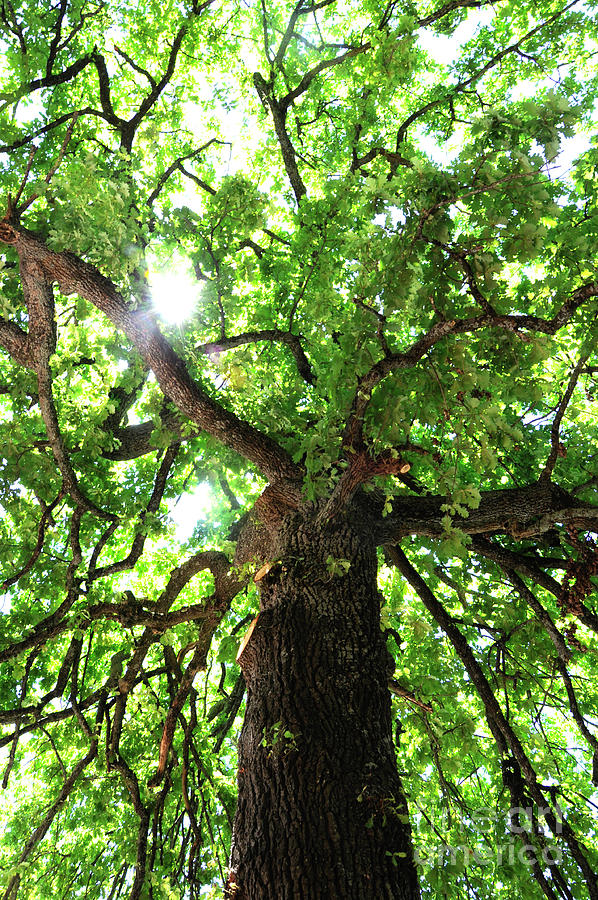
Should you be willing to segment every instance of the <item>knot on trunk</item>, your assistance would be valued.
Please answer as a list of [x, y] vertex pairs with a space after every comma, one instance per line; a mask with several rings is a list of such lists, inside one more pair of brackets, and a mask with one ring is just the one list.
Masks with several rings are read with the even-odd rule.
[[0, 224], [0, 242], [7, 244], [12, 244], [16, 243], [17, 239], [17, 233], [13, 227], [5, 221], [1, 221]]

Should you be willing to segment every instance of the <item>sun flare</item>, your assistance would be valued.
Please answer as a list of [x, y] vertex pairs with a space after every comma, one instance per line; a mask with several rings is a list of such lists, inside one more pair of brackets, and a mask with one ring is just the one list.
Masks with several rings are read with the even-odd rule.
[[153, 304], [156, 311], [161, 318], [170, 323], [175, 324], [181, 323], [190, 317], [199, 299], [201, 288], [186, 270], [181, 270], [174, 267], [167, 270], [150, 271], [149, 277]]

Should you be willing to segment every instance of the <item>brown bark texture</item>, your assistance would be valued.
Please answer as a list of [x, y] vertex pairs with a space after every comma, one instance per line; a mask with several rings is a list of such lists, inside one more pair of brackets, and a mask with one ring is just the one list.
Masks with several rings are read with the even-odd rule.
[[376, 549], [369, 531], [343, 515], [325, 525], [315, 521], [317, 508], [312, 503], [287, 517], [278, 534], [270, 570], [261, 579], [261, 612], [239, 660], [248, 686], [247, 708], [239, 749], [238, 799], [227, 896], [236, 900], [315, 900], [334, 897], [340, 900], [415, 900], [419, 895], [405, 799], [398, 774], [392, 736], [388, 682], [394, 666], [380, 628], [380, 598], [376, 583]]

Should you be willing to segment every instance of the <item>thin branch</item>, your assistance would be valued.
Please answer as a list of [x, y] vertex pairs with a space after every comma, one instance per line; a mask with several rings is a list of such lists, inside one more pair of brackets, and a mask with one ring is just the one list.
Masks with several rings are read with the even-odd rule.
[[579, 708], [577, 700], [570, 675], [563, 660], [559, 657], [556, 661], [557, 667], [565, 685], [571, 713], [582, 734], [594, 752], [594, 754], [598, 754], [598, 739], [589, 729], [585, 719]]
[[384, 357], [359, 379], [350, 413], [343, 438], [344, 447], [357, 446], [362, 440], [363, 419], [371, 398], [373, 389], [388, 375], [398, 370], [414, 367], [435, 344], [449, 335], [469, 333], [486, 328], [496, 328], [516, 334], [527, 331], [553, 335], [569, 321], [577, 309], [590, 298], [598, 295], [598, 282], [589, 282], [573, 292], [570, 298], [563, 302], [551, 319], [546, 319], [533, 315], [518, 314], [504, 315], [485, 314], [464, 319], [442, 320], [433, 325], [426, 334], [405, 351], [394, 353]]
[[573, 369], [569, 378], [568, 385], [558, 406], [551, 428], [551, 450], [543, 470], [540, 476], [541, 480], [549, 480], [553, 472], [557, 459], [562, 453], [559, 436], [561, 423], [580, 375], [590, 355], [588, 354], [580, 357], [579, 361]]
[[54, 298], [50, 283], [40, 276], [37, 266], [28, 258], [22, 258], [20, 268], [22, 285], [28, 310], [29, 328], [27, 340], [37, 373], [38, 385], [38, 400], [51, 449], [62, 476], [65, 490], [72, 498], [77, 505], [92, 512], [99, 517], [105, 519], [114, 519], [113, 514], [104, 511], [85, 496], [81, 489], [63, 440], [53, 399], [52, 378], [49, 361], [55, 350], [56, 342], [54, 315]]
[[60, 0], [59, 6], [55, 23], [53, 29], [54, 33], [48, 49], [48, 54], [46, 62], [46, 76], [51, 75], [54, 62], [58, 52], [62, 35], [62, 27], [68, 6], [68, 0]]
[[152, 75], [145, 69], [137, 64], [128, 53], [115, 44], [114, 49], [118, 56], [125, 60], [132, 69], [139, 74], [145, 77], [153, 90], [156, 86], [156, 82]]
[[[178, 170], [188, 177], [194, 179], [197, 177], [183, 168], [183, 162], [196, 159], [202, 152], [215, 143], [222, 145], [226, 142], [213, 138], [195, 150], [176, 159], [162, 174], [157, 180], [156, 186], [147, 198], [146, 203], [150, 206], [158, 196], [171, 175]], [[201, 181], [201, 186], [208, 190], [210, 193], [215, 194], [215, 190]]]
[[542, 605], [531, 590], [527, 586], [516, 572], [510, 571], [507, 569], [506, 574], [518, 593], [533, 611], [538, 619], [543, 625], [553, 644], [557, 652], [558, 658], [565, 665], [569, 659], [571, 654], [563, 636], [554, 623], [549, 613]]
[[[51, 166], [46, 175], [44, 180], [46, 184], [50, 184], [51, 180], [58, 170], [64, 158], [68, 145], [70, 142], [79, 113], [75, 112], [72, 116], [69, 124], [61, 147], [54, 162]], [[15, 201], [13, 214], [17, 221], [22, 214], [40, 195], [34, 192], [24, 201], [18, 205], [18, 196]], [[34, 152], [30, 158], [33, 159]], [[24, 188], [24, 181], [22, 186]]]
[[367, 42], [359, 47], [354, 47], [334, 58], [322, 61], [315, 66], [304, 75], [298, 85], [291, 91], [281, 98], [279, 102], [281, 109], [285, 116], [289, 107], [308, 89], [314, 79], [322, 72], [330, 68], [335, 67], [350, 59], [368, 51], [371, 47], [371, 43]]
[[[17, 140], [10, 144], [0, 145], [0, 153], [5, 153], [10, 154], [14, 151], [29, 144], [37, 138], [45, 135], [66, 122], [71, 121], [75, 113], [69, 112], [61, 116], [31, 133]], [[91, 107], [86, 107], [76, 111], [78, 117], [89, 115], [97, 116], [103, 118], [103, 114]]]
[[315, 377], [301, 344], [300, 337], [290, 332], [277, 329], [267, 329], [263, 330], [247, 332], [231, 337], [227, 337], [215, 342], [208, 342], [197, 346], [197, 350], [208, 355], [217, 355], [221, 352], [249, 343], [264, 341], [284, 343], [288, 346], [295, 360], [299, 374], [310, 385], [315, 385]]
[[143, 551], [147, 537], [144, 527], [148, 515], [157, 514], [166, 486], [168, 477], [180, 447], [180, 443], [174, 443], [169, 446], [164, 454], [156, 475], [152, 492], [146, 508], [140, 515], [140, 523], [141, 529], [135, 534], [129, 554], [124, 558], [100, 568], [95, 568], [99, 554], [94, 554], [92, 558], [93, 562], [93, 569], [90, 561], [89, 576], [90, 582], [106, 576], [132, 569], [139, 559]]
[[[18, 865], [22, 864], [45, 836], [55, 817], [62, 807], [75, 786], [80, 776], [96, 757], [98, 749], [97, 739], [93, 739], [86, 755], [75, 765], [54, 802], [50, 807], [43, 819], [27, 841], [19, 856]], [[14, 885], [18, 883], [20, 877], [17, 873], [10, 879], [2, 900], [8, 900], [12, 895]]]
[[429, 713], [433, 713], [433, 707], [417, 698], [417, 696], [410, 690], [405, 688], [396, 679], [391, 679], [389, 682], [389, 690], [397, 696], [406, 700], [413, 705], [418, 707]]
[[15, 215], [16, 209], [29, 177], [34, 159], [37, 151], [37, 147], [33, 147], [30, 151], [24, 174], [21, 183], [14, 200], [12, 199], [10, 195], [8, 201], [7, 218], [11, 219]]
[[419, 27], [425, 27], [443, 18], [455, 10], [460, 9], [480, 9], [486, 6], [490, 6], [494, 7], [496, 4], [496, 0], [451, 0], [432, 13], [425, 17], [418, 20]]
[[137, 776], [119, 752], [111, 762], [111, 768], [118, 771], [132, 801], [133, 807], [139, 819], [136, 854], [135, 875], [129, 896], [129, 900], [140, 900], [145, 880], [147, 856], [147, 843], [150, 814], [149, 810], [142, 802]]
[[238, 500], [231, 488], [224, 474], [220, 473], [218, 476], [218, 480], [222, 491], [229, 503], [232, 510], [238, 510], [242, 508], [241, 504]]
[[180, 681], [178, 690], [169, 707], [163, 727], [163, 732], [160, 744], [158, 766], [156, 772], [148, 781], [148, 787], [153, 788], [157, 787], [163, 779], [169, 754], [173, 742], [177, 720], [190, 691], [196, 674], [206, 666], [206, 661], [212, 637], [216, 627], [217, 623], [205, 623], [192, 658]]
[[199, 187], [211, 195], [214, 195], [218, 192], [213, 187], [193, 173], [188, 170], [181, 164], [179, 164], [178, 168], [184, 176], [188, 178], [192, 181]]
[[497, 65], [508, 55], [518, 51], [521, 46], [542, 30], [560, 18], [567, 11], [582, 1], [580, 0], [571, 0], [571, 2], [526, 33], [522, 38], [497, 53], [483, 66], [465, 80], [450, 88], [444, 96], [432, 100], [425, 104], [409, 116], [400, 126], [397, 133], [396, 146], [397, 153], [411, 125], [432, 109], [442, 104], [452, 97], [467, 90], [470, 86], [478, 81], [489, 71]]
[[480, 665], [474, 655], [467, 640], [398, 545], [386, 548], [389, 556], [419, 597], [426, 608], [448, 637], [457, 655], [461, 660], [484, 705], [488, 724], [500, 750], [505, 757], [510, 750], [513, 760], [523, 776], [530, 798], [543, 809], [548, 825], [555, 834], [560, 833], [584, 876], [591, 900], [598, 900], [598, 880], [587, 859], [585, 849], [566, 820], [554, 814], [538, 783], [537, 775], [519, 738], [505, 716]]

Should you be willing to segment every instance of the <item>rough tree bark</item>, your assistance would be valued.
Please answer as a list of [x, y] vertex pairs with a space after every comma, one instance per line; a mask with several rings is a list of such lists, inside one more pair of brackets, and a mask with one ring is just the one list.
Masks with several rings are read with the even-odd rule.
[[388, 678], [394, 667], [380, 628], [380, 598], [376, 583], [376, 549], [369, 529], [360, 526], [354, 509], [326, 524], [318, 522], [316, 505], [310, 504], [286, 518], [276, 537], [270, 570], [261, 580], [261, 611], [239, 659], [248, 687], [247, 709], [239, 749], [239, 792], [227, 896], [236, 900], [315, 900], [329, 898], [364, 900], [415, 900], [419, 895], [405, 800], [397, 770], [392, 734]]

